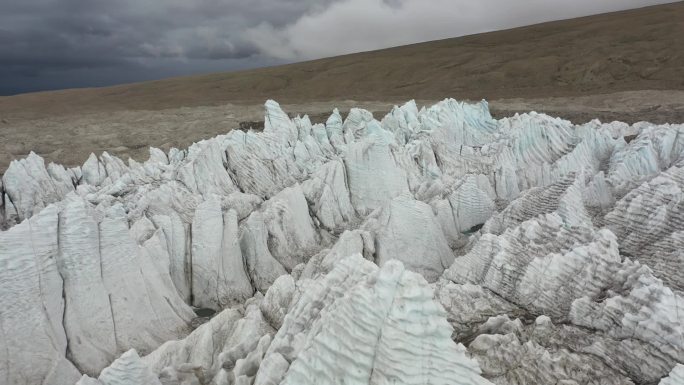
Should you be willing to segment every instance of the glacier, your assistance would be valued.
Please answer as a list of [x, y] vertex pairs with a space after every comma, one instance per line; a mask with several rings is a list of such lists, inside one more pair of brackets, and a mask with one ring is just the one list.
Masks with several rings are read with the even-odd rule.
[[290, 118], [274, 100], [265, 102], [264, 131], [235, 131], [168, 152], [151, 147], [148, 161], [122, 160], [105, 152], [72, 169], [45, 161], [34, 153], [11, 163], [0, 183], [0, 384], [92, 385], [359, 384], [680, 384], [684, 376], [684, 124], [572, 122], [532, 112], [494, 120], [485, 101], [472, 104], [448, 99], [420, 110], [414, 101], [395, 107], [380, 121], [363, 109], [351, 109], [345, 118], [335, 109], [325, 123], [313, 124], [307, 116]]

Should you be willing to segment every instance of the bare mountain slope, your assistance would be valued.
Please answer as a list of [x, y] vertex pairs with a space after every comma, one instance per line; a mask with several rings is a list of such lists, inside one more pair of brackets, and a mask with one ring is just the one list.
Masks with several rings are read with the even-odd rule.
[[217, 105], [228, 103], [261, 103], [267, 98], [273, 98], [285, 103], [337, 100], [403, 100], [414, 98], [434, 100], [446, 97], [457, 97], [461, 99], [567, 96], [631, 90], [684, 89], [684, 45], [680, 39], [684, 34], [684, 2], [554, 22], [507, 30], [373, 51], [262, 69], [177, 78], [103, 88], [47, 92], [0, 98], [0, 117], [36, 117], [107, 110], [162, 109], [184, 106]]

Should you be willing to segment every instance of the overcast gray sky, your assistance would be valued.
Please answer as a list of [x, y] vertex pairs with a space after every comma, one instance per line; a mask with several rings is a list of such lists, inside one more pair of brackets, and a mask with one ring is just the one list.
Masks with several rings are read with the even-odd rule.
[[0, 96], [38, 90], [107, 85], [180, 75], [245, 69], [476, 33], [553, 20], [671, 2], [666, 0], [303, 0], [0, 0]]

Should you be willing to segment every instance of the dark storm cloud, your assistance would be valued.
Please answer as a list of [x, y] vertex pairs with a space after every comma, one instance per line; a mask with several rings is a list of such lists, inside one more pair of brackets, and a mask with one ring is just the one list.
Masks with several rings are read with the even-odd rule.
[[555, 0], [324, 0], [1, 0], [0, 5], [0, 95], [45, 89], [104, 85], [202, 72], [234, 70], [460, 35], [553, 19], [666, 2], [642, 0], [577, 0], [570, 2]]
[[[227, 0], [204, 0], [196, 1], [174, 0], [5, 0], [0, 3], [0, 94], [5, 94], [42, 89], [111, 84], [122, 81], [134, 81], [178, 74], [227, 70], [278, 63], [270, 55], [263, 55], [257, 46], [243, 38], [243, 32], [261, 23], [267, 23], [279, 28], [297, 20], [300, 15], [324, 6], [326, 2], [307, 0], [253, 0], [249, 1]], [[85, 70], [90, 74], [100, 69], [102, 77], [74, 76], [75, 70]]]

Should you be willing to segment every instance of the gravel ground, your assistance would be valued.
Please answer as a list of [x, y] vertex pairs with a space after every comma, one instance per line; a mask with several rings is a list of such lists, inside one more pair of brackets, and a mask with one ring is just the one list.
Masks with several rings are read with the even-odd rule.
[[[228, 132], [233, 129], [249, 127], [259, 128], [263, 121], [263, 104], [237, 105], [228, 104], [223, 106], [210, 106], [188, 107], [160, 110], [139, 110], [63, 115], [57, 117], [36, 119], [8, 118], [0, 120], [0, 172], [4, 172], [12, 159], [22, 158], [32, 150], [50, 161], [70, 166], [81, 165], [92, 152], [99, 154], [104, 151], [126, 159], [147, 160], [149, 145], [167, 150], [171, 147], [185, 148], [194, 142]], [[684, 122], [684, 91], [632, 91], [601, 95], [537, 99], [506, 99], [490, 101], [490, 107], [495, 117], [499, 118], [533, 110], [581, 123], [597, 118], [606, 121], [619, 120], [631, 123], [642, 120], [658, 123], [675, 122]], [[361, 107], [370, 110], [379, 119], [390, 110], [395, 102], [339, 101], [299, 104], [283, 104], [283, 108], [292, 115], [309, 114], [314, 122], [324, 122], [335, 106], [345, 115], [351, 107]], [[417, 100], [418, 105], [431, 105], [435, 100]]]

